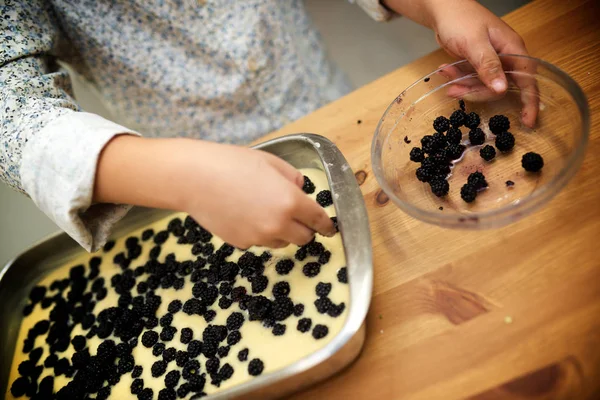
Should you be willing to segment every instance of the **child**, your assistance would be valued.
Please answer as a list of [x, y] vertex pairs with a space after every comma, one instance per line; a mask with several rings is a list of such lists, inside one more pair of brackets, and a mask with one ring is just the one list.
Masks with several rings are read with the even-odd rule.
[[[111, 227], [133, 205], [183, 210], [192, 215], [199, 223], [233, 245], [244, 248], [256, 244], [276, 247], [309, 242], [315, 231], [328, 236], [333, 233], [332, 223], [320, 206], [302, 193], [303, 176], [287, 163], [267, 153], [226, 143], [244, 144], [331, 101], [349, 91], [343, 75], [328, 62], [318, 35], [313, 29], [300, 0], [194, 1], [150, 1], [128, 0], [108, 1], [20, 0], [0, 4], [0, 179], [30, 197], [44, 212], [86, 249], [94, 252], [105, 242]], [[527, 54], [522, 39], [508, 26], [474, 0], [356, 0], [376, 20], [386, 20], [395, 12], [434, 29], [439, 43], [452, 55], [469, 60], [490, 90], [501, 94], [508, 86], [496, 52]], [[55, 64], [60, 58], [94, 83], [113, 112], [146, 136], [79, 109], [72, 97], [68, 75]]]

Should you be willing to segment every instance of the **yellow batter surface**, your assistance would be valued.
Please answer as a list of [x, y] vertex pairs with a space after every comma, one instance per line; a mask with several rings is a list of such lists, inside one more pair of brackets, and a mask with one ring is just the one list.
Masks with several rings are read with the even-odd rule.
[[[230, 287], [244, 287], [250, 296], [264, 296], [274, 302], [273, 287], [277, 282], [286, 281], [290, 286], [289, 297], [295, 305], [301, 304], [305, 307], [301, 316], [292, 315], [277, 323], [285, 326], [285, 334], [275, 335], [272, 323], [256, 320], [251, 322], [248, 310], [240, 309], [240, 302], [235, 302], [227, 309], [219, 308], [219, 299], [232, 296], [219, 294], [216, 300], [208, 309], [216, 311], [216, 315], [210, 323], [200, 314], [187, 315], [183, 309], [173, 314], [171, 326], [177, 329], [172, 340], [164, 341], [159, 337], [157, 343], [163, 342], [166, 348], [186, 352], [189, 346], [181, 341], [182, 328], [191, 328], [194, 340], [202, 341], [205, 328], [209, 325], [226, 325], [227, 318], [234, 313], [241, 313], [245, 320], [239, 331], [242, 340], [230, 346], [227, 355], [215, 355], [219, 362], [219, 371], [211, 377], [206, 368], [207, 358], [203, 353], [196, 357], [200, 365], [199, 371], [193, 371], [204, 376], [205, 383], [201, 391], [188, 393], [183, 397], [188, 399], [225, 390], [254, 378], [249, 372], [249, 363], [258, 358], [264, 366], [261, 375], [283, 368], [325, 346], [342, 329], [349, 307], [349, 289], [343, 278], [339, 281], [339, 272], [346, 264], [340, 233], [331, 238], [317, 236], [316, 241], [332, 254], [329, 261], [321, 265], [318, 275], [308, 278], [303, 271], [305, 264], [317, 262], [318, 256], [308, 255], [302, 262], [294, 258], [299, 246], [291, 245], [286, 248], [274, 250], [255, 247], [248, 250], [258, 256], [267, 251], [273, 256], [264, 263], [264, 275], [269, 280], [266, 289], [260, 293], [253, 293], [251, 281], [238, 274]], [[47, 288], [45, 298], [52, 297], [60, 292], [49, 288], [54, 281], [68, 278], [71, 267], [81, 264], [85, 266], [85, 277], [90, 273], [89, 261], [94, 257], [101, 257], [98, 278], [88, 280], [85, 293], [91, 292], [93, 281], [103, 277], [107, 295], [96, 303], [91, 312], [97, 317], [102, 310], [118, 306], [119, 296], [110, 282], [114, 275], [123, 273], [123, 269], [112, 261], [121, 252], [127, 253], [125, 242], [131, 236], [138, 237], [142, 253], [132, 261], [128, 269], [133, 270], [148, 263], [150, 251], [155, 246], [154, 237], [142, 241], [142, 233], [150, 227], [156, 233], [166, 230], [170, 221], [177, 217], [184, 221], [186, 214], [175, 214], [116, 240], [113, 249], [89, 255], [85, 254], [53, 272], [37, 284]], [[139, 379], [143, 379], [143, 388], [152, 390], [152, 396], [147, 389], [144, 397], [132, 394], [131, 387], [134, 379], [131, 372], [122, 373], [116, 384], [103, 383], [104, 388], [110, 386], [109, 399], [170, 399], [187, 380], [181, 377], [171, 391], [160, 392], [165, 388], [165, 378], [170, 371], [183, 371], [175, 360], [168, 362], [165, 373], [157, 377], [152, 376], [152, 364], [163, 359], [162, 355], [153, 356], [153, 349], [142, 344], [143, 333], [151, 329], [144, 327], [131, 353], [137, 366], [143, 367]], [[29, 332], [38, 321], [48, 320], [53, 304], [44, 309], [41, 302], [37, 302], [28, 316], [24, 317], [20, 330], [6, 395], [7, 399], [15, 398], [11, 393], [11, 386], [20, 376], [19, 365], [28, 359], [31, 353], [22, 351]], [[37, 380], [38, 386], [46, 376], [53, 376], [53, 390], [55, 394], [75, 378], [79, 371], [71, 371], [71, 377], [56, 376], [53, 367], [45, 367], [44, 362], [50, 354], [47, 332], [33, 339], [32, 349], [41, 349], [42, 354], [35, 364], [41, 372]], [[169, 304], [177, 299], [184, 303], [193, 297], [191, 275], [175, 275], [184, 280], [181, 289], [157, 287], [153, 292], [162, 299], [155, 316], [159, 319], [167, 314]], [[192, 244], [178, 244], [178, 237], [170, 234], [162, 246], [157, 262], [164, 263], [167, 255], [174, 254], [177, 262], [194, 261], [199, 257], [208, 258], [203, 255], [192, 255]], [[326, 296], [342, 312], [337, 316], [319, 312], [315, 303], [318, 298], [315, 288], [319, 282], [329, 283], [333, 286]], [[308, 196], [314, 199], [318, 192], [329, 189], [324, 172], [314, 169], [301, 171], [316, 185], [316, 190]], [[96, 355], [98, 346], [108, 338], [118, 344], [122, 341], [113, 331], [107, 338], [101, 339], [96, 335], [87, 339], [85, 345], [91, 356]], [[293, 260], [294, 266], [288, 274], [282, 275], [276, 271], [277, 262], [287, 259]], [[69, 343], [67, 350], [54, 352], [58, 359], [66, 358], [70, 362], [75, 351], [73, 343]], [[73, 324], [71, 319], [68, 326], [73, 326], [70, 338], [88, 334], [90, 329], [83, 329], [80, 323]], [[148, 272], [135, 277], [136, 283], [130, 293], [133, 298], [139, 295], [137, 285], [149, 277]], [[328, 332], [323, 338], [314, 338], [314, 329], [317, 324], [327, 326]], [[298, 331], [298, 321], [310, 317], [311, 325], [307, 332]], [[244, 251], [236, 249], [225, 260], [236, 263]], [[210, 241], [216, 251], [224, 242], [214, 236]], [[228, 379], [212, 379], [227, 374], [227, 363], [234, 371]], [[105, 388], [102, 395], [89, 393], [88, 398], [103, 398], [109, 391]], [[240, 361], [239, 352], [248, 348], [247, 360]], [[325, 208], [330, 217], [335, 215], [334, 205]], [[160, 335], [162, 328], [160, 324], [152, 329]], [[228, 346], [226, 339], [219, 343], [220, 348]], [[33, 397], [33, 388], [24, 397]], [[66, 299], [69, 288], [61, 292]], [[120, 362], [118, 356], [113, 363]], [[207, 282], [207, 277], [199, 280]]]

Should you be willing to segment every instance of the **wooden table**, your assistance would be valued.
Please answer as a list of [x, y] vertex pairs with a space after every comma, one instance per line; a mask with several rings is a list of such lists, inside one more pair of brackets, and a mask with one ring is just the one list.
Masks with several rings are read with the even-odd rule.
[[382, 196], [370, 167], [370, 144], [377, 123], [389, 103], [407, 86], [450, 58], [441, 51], [436, 51], [271, 134], [267, 138], [298, 132], [312, 132], [325, 135], [336, 143], [349, 161], [359, 180], [369, 214], [373, 241], [375, 278], [372, 304], [367, 319], [367, 339], [361, 356], [355, 363], [334, 378], [294, 397], [298, 399], [447, 399], [468, 397], [481, 400], [510, 398], [525, 399], [600, 399], [600, 121], [595, 115], [600, 109], [600, 0], [538, 0], [506, 16], [505, 20], [522, 35], [532, 55], [549, 61], [565, 70], [581, 85], [588, 97], [592, 113], [591, 139], [583, 166], [569, 185], [541, 211], [505, 228], [480, 232], [447, 230], [422, 223], [409, 217]]

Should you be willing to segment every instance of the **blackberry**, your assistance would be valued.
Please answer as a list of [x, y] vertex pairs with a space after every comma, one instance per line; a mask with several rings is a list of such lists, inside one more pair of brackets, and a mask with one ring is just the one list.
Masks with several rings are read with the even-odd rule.
[[42, 300], [46, 294], [47, 288], [43, 286], [34, 286], [30, 292], [29, 298], [33, 304], [36, 304]]
[[220, 358], [222, 358], [226, 357], [229, 353], [230, 347], [228, 346], [222, 346], [218, 348], [217, 353]]
[[262, 320], [267, 317], [271, 310], [272, 304], [270, 300], [263, 296], [255, 296], [250, 299], [248, 304], [248, 308], [249, 316], [251, 321], [256, 320]]
[[300, 316], [304, 313], [304, 305], [302, 304], [296, 304], [294, 307], [294, 312], [293, 312], [295, 316], [299, 317]]
[[278, 261], [275, 268], [277, 273], [280, 275], [286, 275], [293, 269], [294, 265], [294, 261], [290, 259], [285, 259]]
[[198, 357], [201, 354], [202, 350], [202, 344], [203, 343], [198, 340], [192, 340], [188, 345], [187, 350], [189, 357], [194, 358]]
[[[198, 376], [193, 376], [189, 379], [187, 383], [190, 390], [194, 392], [201, 392], [205, 385], [205, 378], [202, 374]], [[206, 394], [202, 395], [203, 391], [202, 393], [198, 393], [191, 397], [190, 400], [197, 399], [206, 396]]]
[[105, 252], [109, 252], [115, 245], [115, 241], [113, 240], [109, 240], [111, 241], [107, 241], [103, 247], [103, 251]]
[[340, 269], [337, 274], [337, 278], [340, 283], [348, 283], [347, 272], [347, 267], [344, 267]]
[[289, 283], [284, 281], [280, 281], [282, 282], [278, 282], [273, 286], [272, 291], [273, 295], [275, 298], [280, 297], [287, 297], [289, 294], [291, 289]]
[[220, 361], [218, 358], [214, 357], [208, 359], [205, 364], [205, 367], [208, 373], [217, 373], [218, 369], [220, 365]]
[[285, 334], [286, 329], [286, 325], [278, 323], [276, 323], [273, 327], [272, 332], [274, 336], [281, 336]]
[[496, 155], [496, 151], [494, 147], [490, 145], [487, 145], [480, 149], [480, 157], [487, 161], [490, 161], [494, 159]]
[[154, 362], [151, 368], [151, 372], [153, 377], [157, 377], [161, 376], [165, 373], [167, 365], [167, 362], [163, 361], [164, 360], [161, 360]]
[[296, 260], [301, 261], [305, 260], [308, 254], [307, 255], [307, 250], [305, 246], [301, 247], [296, 251], [295, 256]]
[[449, 120], [451, 125], [454, 127], [459, 127], [465, 124], [465, 123], [467, 119], [467, 115], [463, 110], [459, 109], [459, 110], [454, 111], [451, 115]]
[[230, 346], [232, 346], [236, 344], [240, 341], [242, 337], [240, 332], [238, 330], [234, 330], [229, 333], [227, 337], [227, 344]]
[[186, 344], [190, 343], [193, 338], [193, 330], [187, 327], [181, 330], [180, 340], [182, 344]]
[[34, 349], [29, 353], [29, 359], [35, 366], [39, 360], [40, 359], [43, 352], [42, 348], [39, 347]]
[[307, 277], [313, 277], [317, 276], [320, 272], [321, 265], [319, 263], [315, 262], [309, 262], [303, 266], [303, 274]]
[[302, 189], [306, 194], [310, 194], [314, 193], [315, 190], [315, 186], [311, 180], [306, 176], [304, 176], [304, 181]]
[[134, 379], [130, 387], [131, 394], [138, 395], [141, 393], [144, 387], [144, 385], [143, 380], [138, 378], [139, 379]]
[[513, 149], [515, 143], [515, 139], [512, 133], [508, 132], [504, 132], [497, 135], [496, 138], [495, 142], [496, 148], [502, 152], [508, 152]]
[[332, 288], [332, 284], [331, 283], [327, 283], [319, 282], [316, 286], [315, 290], [318, 297], [326, 297], [330, 292]]
[[336, 216], [330, 218], [332, 221], [334, 225], [334, 227], [337, 233], [338, 232], [339, 232], [338, 220]]
[[223, 309], [227, 309], [232, 305], [233, 301], [230, 299], [226, 297], [221, 297], [219, 300], [218, 304], [219, 308]]
[[459, 159], [462, 155], [466, 148], [464, 145], [460, 144], [450, 144], [447, 148], [446, 150], [449, 160], [454, 160]]
[[173, 282], [173, 288], [176, 290], [181, 290], [184, 286], [184, 279], [182, 278], [176, 278]]
[[251, 284], [252, 292], [257, 294], [262, 292], [267, 288], [268, 284], [268, 279], [266, 276], [262, 275], [257, 275], [259, 276], [256, 276], [252, 279]]
[[335, 318], [342, 314], [342, 313], [345, 309], [345, 302], [344, 304], [343, 302], [338, 305], [332, 304], [329, 308], [327, 312], [328, 315]]
[[424, 158], [424, 153], [421, 148], [417, 147], [413, 147], [410, 152], [410, 160], [414, 162], [422, 162]]
[[473, 202], [476, 198], [477, 194], [477, 190], [474, 186], [470, 185], [467, 183], [462, 186], [461, 191], [461, 197], [465, 202], [469, 203]]
[[38, 388], [38, 392], [37, 395], [42, 399], [46, 399], [54, 397], [52, 396], [54, 391], [54, 378], [51, 376], [46, 376], [46, 377], [42, 379]]
[[333, 200], [332, 198], [331, 191], [329, 190], [324, 190], [320, 192], [319, 192], [316, 197], [316, 201], [323, 207], [327, 207], [333, 204]]
[[464, 125], [470, 129], [474, 129], [478, 127], [480, 124], [480, 118], [478, 114], [474, 112], [470, 112], [467, 116], [465, 120]]
[[490, 131], [496, 135], [508, 131], [510, 128], [510, 121], [506, 116], [502, 115], [495, 115], [489, 119], [488, 124]]
[[183, 312], [189, 315], [193, 315], [195, 314], [200, 315], [204, 313], [205, 309], [205, 307], [198, 299], [192, 298], [193, 299], [189, 299], [184, 303], [183, 308]]
[[44, 362], [44, 366], [47, 368], [51, 368], [55, 365], [58, 360], [58, 358], [56, 354], [55, 353], [51, 353], [45, 360]]
[[432, 180], [430, 183], [431, 190], [433, 194], [434, 194], [438, 197], [442, 197], [448, 194], [449, 190], [449, 186], [448, 182], [444, 179], [438, 179]]
[[159, 246], [155, 246], [150, 250], [149, 254], [149, 258], [152, 260], [156, 260], [159, 256], [161, 252], [161, 247]]
[[514, 186], [515, 183], [511, 180], [507, 180], [505, 183], [507, 187], [511, 187]]
[[119, 359], [118, 368], [119, 373], [122, 374], [128, 373], [132, 371], [134, 367], [134, 359], [132, 355], [127, 355]]
[[78, 351], [82, 350], [86, 345], [86, 341], [85, 337], [81, 335], [76, 335], [71, 341], [75, 350]]
[[319, 264], [323, 265], [328, 263], [331, 257], [331, 252], [329, 251], [324, 251], [320, 256], [319, 254], [318, 260]]
[[145, 324], [145, 328], [148, 329], [152, 329], [158, 326], [158, 318], [154, 317], [148, 317], [146, 320]]
[[475, 172], [470, 174], [468, 178], [467, 183], [472, 186], [477, 190], [483, 189], [484, 188], [488, 186], [488, 184], [484, 176], [481, 172], [477, 171]]
[[317, 324], [313, 329], [312, 334], [313, 338], [318, 339], [324, 338], [328, 333], [329, 331], [327, 326], [319, 324]]
[[432, 172], [437, 169], [438, 165], [432, 156], [425, 158], [423, 162], [421, 163], [421, 167], [430, 171], [431, 172]]
[[308, 255], [313, 256], [318, 256], [324, 252], [325, 250], [324, 246], [320, 243], [315, 241], [312, 241], [306, 245], [306, 247]]
[[164, 342], [171, 341], [173, 338], [177, 330], [178, 329], [172, 326], [167, 326], [162, 329], [162, 330], [160, 334], [160, 339]]
[[529, 172], [537, 172], [542, 169], [544, 165], [544, 161], [541, 155], [537, 153], [533, 152], [528, 152], [522, 156], [521, 164], [524, 169]]
[[153, 347], [157, 342], [159, 337], [158, 333], [154, 331], [146, 331], [142, 336], [142, 344], [147, 348]]
[[299, 320], [297, 324], [297, 330], [303, 333], [304, 333], [308, 332], [311, 328], [312, 324], [312, 320], [309, 318], [303, 318]]
[[144, 388], [140, 394], [138, 394], [138, 400], [153, 400], [153, 396], [154, 394], [153, 390], [149, 388]]
[[476, 128], [469, 131], [469, 140], [472, 146], [473, 145], [480, 145], [484, 143], [486, 138], [485, 134], [480, 128]]
[[189, 387], [187, 383], [183, 383], [185, 384], [180, 385], [176, 392], [178, 397], [180, 398], [184, 398], [188, 395], [190, 391]]
[[251, 360], [248, 365], [248, 373], [253, 376], [256, 376], [261, 375], [264, 369], [264, 363], [259, 359], [254, 358], [256, 359]]
[[227, 317], [226, 326], [228, 330], [239, 330], [242, 326], [245, 320], [244, 315], [239, 312], [235, 312], [233, 313]]
[[160, 245], [164, 244], [167, 240], [169, 236], [169, 232], [165, 230], [158, 232], [154, 237], [154, 242], [156, 245]]
[[246, 294], [246, 288], [241, 286], [239, 286], [233, 288], [231, 294], [232, 301], [236, 302], [241, 300]]
[[438, 132], [442, 133], [448, 130], [450, 126], [450, 122], [447, 118], [443, 116], [439, 116], [434, 120], [433, 124], [433, 128]]
[[12, 383], [11, 390], [11, 394], [16, 398], [24, 396], [28, 390], [29, 390], [30, 386], [28, 379], [24, 377], [19, 377]]
[[157, 343], [153, 346], [152, 353], [152, 354], [156, 357], [160, 356], [165, 350], [165, 346], [166, 347], [164, 343]]
[[454, 144], [459, 144], [462, 140], [462, 131], [458, 128], [452, 127], [447, 131], [446, 135], [446, 139], [449, 143]]
[[31, 304], [29, 304], [24, 307], [22, 312], [23, 316], [28, 316], [32, 313], [33, 309], [33, 305]]
[[223, 365], [219, 371], [218, 375], [220, 380], [224, 381], [229, 379], [233, 375], [234, 371], [231, 365], [227, 363]]
[[433, 170], [429, 169], [423, 167], [419, 167], [416, 171], [416, 176], [419, 181], [424, 182], [429, 182], [433, 176], [432, 171]]
[[177, 396], [175, 390], [171, 388], [164, 388], [159, 391], [158, 398], [158, 400], [176, 400]]
[[173, 318], [173, 314], [169, 313], [166, 314], [160, 318], [159, 323], [161, 327], [169, 326], [172, 324]]
[[443, 133], [442, 133], [437, 132], [432, 135], [432, 140], [431, 144], [432, 148], [432, 151], [435, 152], [446, 147], [447, 143], [447, 140]]
[[250, 349], [246, 348], [239, 351], [237, 357], [240, 362], [242, 362], [246, 361], [248, 357], [249, 350]]
[[333, 304], [329, 298], [325, 297], [320, 297], [314, 301], [314, 304], [316, 308], [319, 313], [323, 314], [327, 313], [329, 309], [332, 305]]
[[180, 311], [182, 307], [182, 302], [179, 300], [172, 300], [168, 306], [168, 312], [174, 314]]
[[33, 330], [37, 335], [41, 335], [45, 334], [48, 330], [50, 326], [50, 324], [48, 320], [40, 320], [34, 325]]
[[459, 102], [459, 106], [462, 111], [465, 111], [466, 109], [465, 103], [463, 99], [460, 99]]
[[147, 229], [143, 231], [141, 237], [143, 241], [146, 241], [150, 239], [154, 234], [154, 233], [153, 229]]
[[143, 367], [139, 365], [136, 365], [133, 369], [131, 375], [133, 378], [137, 378], [140, 377], [143, 371]]
[[172, 388], [176, 387], [180, 379], [181, 373], [177, 370], [172, 370], [167, 373], [164, 380], [166, 389], [167, 388]]
[[431, 135], [425, 135], [421, 140], [422, 151], [425, 153], [429, 153], [433, 151], [433, 145], [432, 147], [433, 140], [433, 136]]

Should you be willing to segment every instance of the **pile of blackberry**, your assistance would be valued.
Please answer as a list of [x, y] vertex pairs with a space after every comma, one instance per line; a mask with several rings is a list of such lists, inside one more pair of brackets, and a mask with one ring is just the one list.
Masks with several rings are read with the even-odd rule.
[[[257, 254], [246, 250], [235, 263], [228, 259], [235, 249], [226, 243], [217, 248], [211, 243], [212, 235], [188, 216], [183, 220], [174, 217], [163, 231], [146, 230], [139, 236], [131, 236], [125, 240], [126, 249], [112, 258], [93, 256], [87, 265], [76, 265], [70, 269], [68, 278], [54, 281], [49, 287], [37, 286], [32, 289], [23, 315], [30, 315], [35, 305], [50, 309], [49, 319], [38, 321], [28, 333], [22, 348], [29, 358], [18, 366], [19, 376], [11, 385], [12, 396], [61, 400], [89, 398], [106, 399], [123, 375], [130, 374], [133, 379], [130, 390], [139, 400], [155, 399], [198, 398], [205, 396], [205, 389], [209, 384], [218, 387], [234, 375], [234, 367], [222, 361], [243, 340], [240, 330], [244, 324], [258, 322], [275, 336], [284, 335], [291, 316], [300, 317], [297, 328], [300, 332], [311, 332], [316, 341], [328, 335], [328, 327], [321, 324], [313, 325], [309, 318], [302, 318], [306, 307], [290, 298], [290, 284], [284, 278], [294, 268], [302, 268], [306, 279], [314, 279], [319, 304], [314, 306], [329, 318], [338, 318], [345, 309], [345, 303], [335, 304], [327, 297], [332, 286], [318, 281], [319, 272], [329, 261], [331, 254], [317, 239], [299, 248], [294, 259], [278, 260], [275, 268], [280, 280], [273, 286], [272, 293], [266, 293], [268, 278], [264, 275], [265, 265], [273, 256], [268, 252]], [[138, 345], [152, 350], [155, 361], [148, 367], [153, 378], [164, 380], [164, 388], [156, 393], [141, 378], [143, 366], [137, 364], [132, 352]], [[164, 263], [157, 260], [168, 237], [176, 237], [178, 242], [188, 244], [195, 260], [179, 261], [174, 253], [166, 255]], [[263, 372], [264, 363], [258, 354], [252, 355], [247, 347], [235, 353], [240, 361], [250, 360], [246, 367], [248, 374], [256, 376]], [[208, 323], [200, 332], [196, 325], [179, 330], [173, 324], [174, 316], [179, 313], [202, 316]], [[187, 301], [173, 300], [167, 306], [164, 314], [158, 312], [163, 300], [157, 289], [183, 290], [191, 287]], [[97, 303], [106, 297], [109, 289], [118, 294], [118, 306], [98, 310]], [[141, 243], [150, 241], [154, 244], [149, 260], [141, 260]], [[43, 348], [34, 346], [36, 338], [42, 336], [49, 346], [50, 353], [42, 360]], [[101, 265], [117, 270], [108, 281], [99, 275]], [[67, 385], [55, 391], [54, 378], [63, 375], [70, 379]], [[218, 312], [228, 313], [224, 325], [211, 324]], [[102, 340], [96, 351], [88, 347], [88, 341], [95, 337]], [[338, 270], [338, 282], [347, 283], [346, 269]], [[75, 352], [70, 359], [61, 354], [72, 345]], [[314, 192], [314, 185], [306, 177], [305, 190]], [[44, 368], [52, 369], [52, 375], [40, 380]], [[244, 278], [252, 284], [250, 291], [239, 284]], [[170, 344], [175, 341], [184, 345], [185, 350], [177, 350]], [[104, 247], [104, 254], [112, 249], [116, 242], [110, 241]], [[84, 333], [79, 335], [72, 334], [78, 325]]]
[[[474, 112], [466, 113], [466, 107], [463, 100], [459, 100], [459, 109], [454, 111], [449, 118], [438, 116], [432, 124], [436, 132], [421, 139], [421, 147], [412, 147], [409, 156], [410, 160], [421, 165], [416, 170], [416, 176], [419, 181], [429, 184], [432, 193], [438, 197], [443, 197], [449, 193], [450, 188], [447, 180], [453, 161], [460, 159], [466, 149], [465, 145], [461, 144], [463, 136], [461, 127], [468, 128], [469, 145], [474, 146], [483, 145], [486, 140], [486, 135], [480, 127], [480, 116]], [[505, 115], [495, 115], [489, 119], [488, 124], [489, 129], [495, 136], [495, 146], [485, 145], [479, 151], [480, 156], [488, 163], [496, 157], [496, 149], [503, 153], [510, 152], [515, 146], [515, 137], [510, 131], [510, 121]], [[531, 172], [538, 172], [543, 166], [543, 160], [538, 153], [528, 153], [523, 156], [522, 163], [523, 168]], [[461, 198], [469, 203], [475, 200], [478, 192], [488, 186], [478, 187], [467, 182], [461, 189]]]

